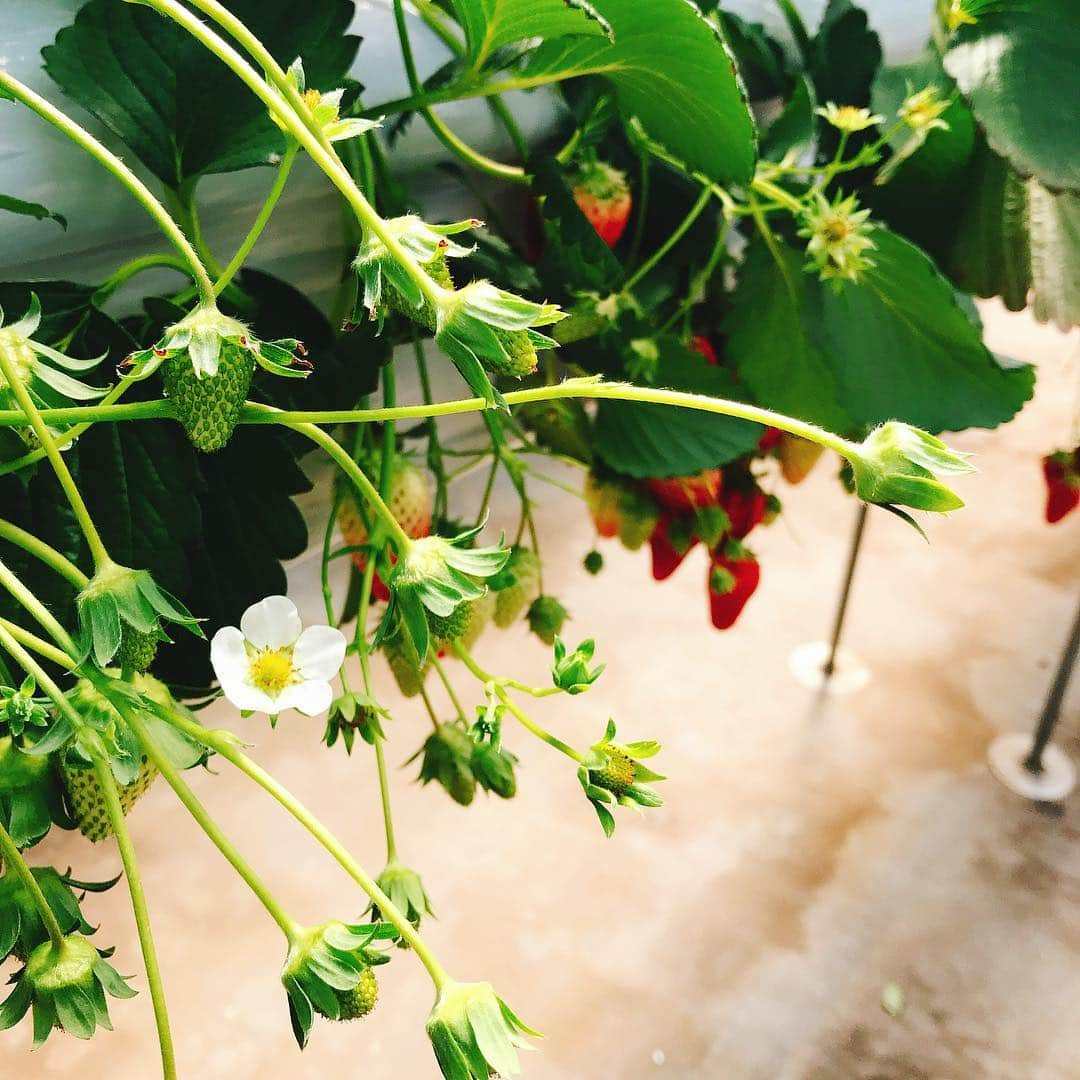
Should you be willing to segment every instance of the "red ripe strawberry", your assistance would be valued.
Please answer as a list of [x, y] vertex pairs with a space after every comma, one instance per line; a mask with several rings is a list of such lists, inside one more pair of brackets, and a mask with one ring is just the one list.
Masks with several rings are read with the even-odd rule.
[[1080, 447], [1071, 452], [1059, 451], [1046, 456], [1042, 463], [1044, 477], [1047, 489], [1045, 516], [1047, 523], [1053, 524], [1063, 519], [1080, 505]]
[[782, 474], [787, 482], [794, 485], [805, 479], [823, 453], [823, 447], [818, 444], [794, 435], [783, 433], [780, 440], [778, 451]]
[[751, 480], [751, 486], [725, 486], [721, 503], [729, 519], [728, 535], [736, 539], [743, 539], [758, 524], [764, 520], [767, 508], [767, 495]]
[[662, 478], [650, 478], [647, 483], [653, 495], [663, 508], [679, 513], [696, 510], [701, 507], [719, 504], [723, 481], [721, 470], [715, 467], [691, 476]]
[[652, 562], [652, 576], [657, 581], [662, 581], [672, 575], [698, 541], [697, 537], [692, 534], [685, 522], [665, 513], [658, 523], [650, 539]]
[[590, 474], [586, 481], [584, 492], [585, 500], [598, 535], [605, 538], [617, 537], [619, 526], [619, 505], [618, 501], [619, 489], [617, 485], [600, 481]]
[[713, 551], [709, 569], [708, 585], [711, 619], [717, 629], [727, 629], [734, 625], [750, 598], [757, 589], [760, 579], [760, 564], [751, 552], [736, 541], [730, 541], [724, 547]]
[[770, 452], [780, 444], [785, 434], [781, 430], [774, 427], [767, 427], [764, 433], [758, 443], [758, 451], [764, 454]]
[[636, 483], [619, 479], [599, 480], [591, 474], [586, 482], [585, 498], [598, 533], [602, 537], [609, 538], [617, 536], [624, 547], [632, 551], [638, 550], [652, 534], [659, 517], [659, 510], [651, 497]]
[[689, 348], [701, 354], [709, 365], [717, 366], [719, 362], [718, 357], [709, 339], [701, 335], [697, 335], [690, 340]]
[[624, 232], [632, 207], [632, 198], [625, 174], [609, 165], [598, 161], [587, 164], [580, 172], [573, 186], [573, 196], [577, 204], [601, 238], [610, 247], [614, 247]]

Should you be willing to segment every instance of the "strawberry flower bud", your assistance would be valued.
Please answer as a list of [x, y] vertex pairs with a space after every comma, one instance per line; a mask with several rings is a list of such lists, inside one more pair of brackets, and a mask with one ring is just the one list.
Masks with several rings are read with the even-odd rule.
[[552, 670], [554, 686], [572, 695], [580, 694], [596, 681], [607, 665], [601, 664], [591, 670], [588, 666], [593, 657], [596, 643], [591, 639], [581, 642], [573, 652], [568, 654], [565, 643], [557, 636], [554, 643], [554, 664]]
[[964, 503], [952, 490], [935, 478], [936, 474], [963, 475], [976, 471], [968, 461], [969, 455], [954, 451], [941, 440], [919, 429], [897, 421], [891, 421], [874, 429], [850, 454], [856, 492], [864, 501], [888, 506], [895, 505], [936, 512], [945, 512], [962, 507]]
[[[104, 357], [78, 360], [32, 339], [40, 325], [42, 312], [38, 296], [31, 292], [29, 308], [23, 317], [9, 326], [4, 326], [4, 312], [0, 307], [0, 353], [15, 376], [25, 387], [31, 398], [39, 408], [63, 407], [74, 401], [88, 401], [102, 397], [108, 390], [89, 386], [72, 377], [67, 371], [83, 371], [98, 365]], [[0, 375], [0, 407], [18, 410], [19, 404], [5, 378]], [[36, 438], [29, 426], [17, 429], [24, 441], [33, 442]], [[49, 428], [56, 435], [61, 429]]]
[[596, 811], [606, 836], [610, 837], [614, 833], [615, 819], [608, 807], [613, 801], [627, 807], [660, 807], [664, 800], [644, 782], [659, 781], [666, 778], [642, 764], [642, 760], [656, 755], [660, 750], [660, 744], [653, 740], [624, 744], [614, 742], [616, 731], [614, 721], [609, 720], [604, 737], [590, 748], [590, 752], [577, 775], [588, 799]]
[[301, 1049], [307, 1044], [316, 1013], [332, 1020], [355, 1019], [371, 1011], [375, 1002], [376, 986], [371, 968], [389, 961], [389, 957], [371, 947], [374, 942], [393, 938], [397, 931], [388, 924], [348, 925], [339, 921], [331, 921], [320, 925], [300, 930], [290, 944], [281, 979], [287, 993], [294, 1036]]
[[[418, 873], [394, 859], [390, 859], [377, 879], [377, 884], [398, 910], [402, 912], [414, 927], [418, 927], [424, 918], [435, 918], [434, 913], [428, 896]], [[382, 918], [378, 906], [372, 905], [372, 920], [377, 922]]]
[[503, 746], [501, 741], [502, 719], [505, 708], [489, 688], [489, 698], [486, 705], [477, 707], [478, 717], [470, 732], [473, 744], [470, 764], [477, 783], [485, 792], [494, 794], [503, 799], [513, 798], [516, 793], [516, 780], [514, 769], [518, 762], [517, 757]]
[[813, 203], [806, 207], [803, 214], [803, 226], [797, 234], [808, 239], [806, 270], [818, 272], [821, 280], [849, 281], [857, 282], [864, 271], [875, 265], [866, 253], [876, 246], [870, 235], [874, 227], [867, 209], [858, 210], [857, 196], [839, 197], [832, 204], [821, 193], [815, 193]]
[[18, 689], [12, 687], [0, 686], [0, 732], [6, 733], [16, 740], [20, 738], [28, 727], [46, 727], [48, 722], [47, 698], [35, 699], [36, 683], [32, 675], [28, 675]]
[[[314, 88], [308, 88], [302, 62], [299, 57], [288, 68], [287, 77], [299, 90], [312, 120], [329, 142], [336, 142], [351, 139], [381, 126], [381, 121], [357, 118], [340, 118], [340, 112], [344, 89], [322, 92]], [[274, 123], [284, 131], [285, 127], [275, 112], [268, 113]]]
[[440, 723], [432, 734], [428, 736], [420, 750], [407, 760], [406, 765], [421, 756], [421, 768], [417, 778], [421, 785], [425, 786], [432, 781], [437, 781], [456, 802], [463, 806], [471, 804], [475, 795], [477, 782], [473, 767], [474, 743], [463, 722], [454, 721]]
[[374, 698], [360, 691], [346, 691], [332, 701], [323, 738], [328, 747], [332, 747], [340, 736], [347, 753], [351, 754], [357, 733], [371, 746], [376, 739], [385, 737], [380, 718], [389, 718], [389, 713], [377, 704]]
[[492, 577], [505, 567], [511, 552], [500, 544], [484, 548], [471, 548], [466, 545], [480, 532], [481, 525], [451, 539], [435, 536], [425, 537], [415, 541], [395, 565], [389, 584], [391, 600], [380, 628], [380, 638], [390, 636], [400, 616], [400, 621], [411, 640], [416, 653], [417, 667], [421, 669], [426, 659], [431, 638], [430, 615], [445, 620], [464, 602], [476, 600], [485, 595], [486, 587], [479, 581]]
[[10, 736], [0, 738], [0, 818], [17, 846], [24, 848], [34, 844], [46, 834], [54, 822], [64, 827], [71, 827], [72, 822], [64, 807], [54, 765], [47, 756], [37, 754], [28, 742], [19, 747]]
[[427, 1023], [427, 1032], [445, 1080], [487, 1080], [492, 1076], [512, 1077], [521, 1074], [517, 1050], [530, 1047], [524, 1036], [540, 1037], [539, 1033], [526, 1025], [495, 992], [489, 983], [451, 983], [440, 988]]
[[132, 660], [131, 666], [139, 670], [145, 669], [153, 655], [153, 649], [147, 659], [147, 641], [155, 647], [157, 642], [171, 640], [161, 627], [163, 621], [179, 625], [199, 637], [204, 637], [198, 621], [179, 600], [158, 587], [148, 571], [134, 569], [110, 562], [100, 568], [75, 599], [82, 640], [83, 656], [92, 655], [98, 667], [105, 667], [118, 655], [123, 667]]
[[971, 0], [939, 0], [939, 14], [950, 34], [963, 25], [976, 25], [978, 21], [977, 17], [968, 9]]
[[87, 939], [79, 934], [68, 934], [57, 947], [48, 939], [32, 951], [23, 970], [16, 976], [15, 989], [0, 1007], [0, 1031], [13, 1027], [32, 1008], [35, 1049], [44, 1043], [53, 1029], [57, 1028], [81, 1039], [90, 1039], [98, 1026], [111, 1028], [105, 994], [118, 998], [135, 997], [135, 992]]

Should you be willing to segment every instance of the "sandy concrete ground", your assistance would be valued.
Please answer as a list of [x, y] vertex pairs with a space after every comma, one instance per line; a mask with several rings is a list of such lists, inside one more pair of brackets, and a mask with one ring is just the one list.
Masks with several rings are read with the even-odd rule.
[[[764, 567], [763, 585], [735, 631], [717, 635], [707, 623], [701, 552], [662, 586], [648, 578], [647, 556], [607, 547], [608, 570], [592, 580], [579, 567], [592, 538], [583, 508], [552, 488], [541, 491], [551, 590], [574, 610], [570, 637], [595, 635], [609, 671], [585, 698], [543, 701], [535, 716], [578, 745], [594, 740], [611, 714], [625, 738], [660, 737], [667, 807], [640, 819], [623, 814], [614, 840], [605, 841], [565, 759], [516, 731], [509, 738], [523, 760], [517, 799], [458, 808], [438, 789], [412, 785], [413, 768], [394, 772], [401, 856], [421, 869], [440, 916], [429, 938], [455, 974], [489, 980], [547, 1037], [525, 1071], [538, 1080], [847, 1080], [1062, 1080], [1080, 1076], [1080, 1001], [1073, 991], [1080, 941], [1079, 804], [1036, 810], [1000, 789], [983, 765], [987, 744], [999, 731], [1028, 728], [1036, 714], [1078, 598], [1080, 518], [1050, 530], [1041, 523], [1040, 453], [1069, 436], [1078, 341], [988, 307], [990, 341], [998, 351], [1042, 363], [1038, 401], [1002, 433], [967, 433], [956, 442], [977, 453], [981, 474], [962, 486], [968, 509], [927, 525], [931, 545], [882, 513], [872, 515], [851, 613], [850, 638], [874, 674], [858, 695], [822, 702], [793, 682], [786, 667], [791, 648], [826, 632], [854, 512], [825, 467], [786, 497], [786, 516], [753, 538]], [[185, 1077], [419, 1080], [437, 1075], [422, 1029], [431, 994], [422, 969], [403, 953], [383, 972], [381, 1005], [370, 1020], [350, 1026], [320, 1024], [303, 1056], [294, 1048], [278, 979], [281, 937], [160, 783], [132, 815]], [[256, 789], [223, 766], [224, 776], [193, 775], [198, 793], [301, 920], [353, 916], [361, 907], [351, 883]], [[320, 747], [321, 722], [289, 715], [273, 737], [257, 717], [240, 722], [223, 706], [210, 716], [258, 742], [256, 756], [323, 816], [371, 868], [382, 864], [382, 845], [372, 758]], [[26, 1026], [0, 1036], [0, 1075], [39, 1078], [108, 1073], [115, 1080], [148, 1080], [157, 1070], [149, 996], [114, 1005], [116, 1029], [85, 1044], [59, 1037], [31, 1057]], [[518, 630], [486, 636], [476, 651], [488, 668], [543, 681], [547, 657]], [[86, 902], [124, 972], [138, 971], [137, 944], [123, 888]], [[52, 837], [43, 853], [85, 877], [107, 877], [120, 868], [114, 847]], [[393, 712], [391, 761], [401, 763], [427, 733], [420, 706], [401, 702], [380, 665], [380, 689]], [[1080, 685], [1072, 687], [1060, 739], [1075, 754]], [[901, 986], [907, 1006], [894, 1018], [879, 1005], [885, 984]], [[319, 610], [307, 563], [293, 577], [312, 616]]]

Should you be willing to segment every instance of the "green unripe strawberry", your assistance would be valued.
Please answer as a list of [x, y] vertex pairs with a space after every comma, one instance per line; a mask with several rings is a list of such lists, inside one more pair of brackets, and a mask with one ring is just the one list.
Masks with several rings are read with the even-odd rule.
[[603, 768], [590, 774], [591, 782], [617, 795], [624, 794], [636, 780], [637, 765], [629, 754], [614, 745], [609, 744], [605, 748], [605, 763]]
[[[79, 768], [62, 762], [61, 773], [73, 816], [81, 832], [92, 842], [97, 842], [113, 834], [113, 830], [108, 814], [103, 791], [92, 767]], [[149, 788], [158, 775], [157, 768], [143, 756], [137, 775], [131, 783], [118, 786], [119, 801], [125, 817], [134, 805]]]
[[462, 601], [446, 616], [439, 615], [425, 608], [431, 637], [438, 641], [449, 641], [460, 637], [469, 627], [472, 618], [470, 603], [466, 601]]
[[346, 1021], [362, 1018], [371, 1013], [377, 1003], [378, 993], [378, 983], [372, 968], [365, 968], [356, 987], [352, 990], [335, 992], [339, 1006], [339, 1020]]
[[[394, 286], [384, 278], [383, 285], [383, 296], [387, 307], [432, 331], [436, 328], [436, 312], [429, 299], [425, 297], [419, 308], [408, 302]], [[438, 285], [446, 289], [454, 289], [454, 284], [445, 253], [440, 251], [427, 263], [422, 264], [429, 277]]]
[[59, 950], [48, 940], [37, 946], [29, 956], [24, 975], [38, 997], [51, 999], [71, 988], [82, 990], [89, 999], [94, 993], [95, 974], [93, 969], [100, 957], [98, 951], [89, 940], [78, 934], [65, 936]]
[[586, 554], [583, 560], [583, 568], [591, 575], [597, 575], [603, 569], [604, 563], [603, 555], [599, 550], [593, 549]]
[[495, 624], [501, 628], [507, 628], [519, 619], [539, 593], [539, 581], [541, 565], [538, 556], [530, 549], [522, 547], [514, 547], [504, 571], [513, 575], [514, 583], [508, 587], [497, 592], [494, 616]]
[[538, 361], [536, 348], [527, 330], [508, 330], [500, 328], [493, 328], [493, 332], [503, 349], [506, 355], [501, 357], [493, 354], [484, 358], [485, 363], [493, 370], [502, 375], [511, 377], [520, 378], [535, 371]]
[[400, 691], [407, 697], [414, 697], [420, 693], [430, 663], [426, 661], [421, 670], [416, 652], [411, 640], [405, 632], [400, 630], [395, 637], [383, 643], [382, 650]]
[[199, 451], [210, 452], [220, 450], [227, 444], [236, 426], [248, 394], [256, 362], [251, 351], [239, 343], [222, 340], [217, 373], [199, 378], [187, 356], [180, 354], [167, 360], [163, 368], [164, 387], [175, 413], [187, 432], [191, 442]]
[[561, 603], [554, 597], [542, 595], [532, 602], [527, 617], [531, 631], [546, 644], [553, 645], [556, 637], [570, 614]]
[[146, 671], [152, 663], [157, 653], [160, 637], [155, 633], [144, 633], [125, 623], [122, 628], [120, 647], [114, 661], [123, 671], [128, 670], [141, 673]]

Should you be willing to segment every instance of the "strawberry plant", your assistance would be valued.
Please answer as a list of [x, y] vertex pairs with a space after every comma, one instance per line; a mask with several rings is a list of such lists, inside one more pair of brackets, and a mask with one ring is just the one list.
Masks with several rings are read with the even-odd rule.
[[[349, 75], [367, 15], [350, 0], [88, 0], [43, 53], [56, 92], [43, 96], [0, 67], [2, 110], [29, 109], [124, 189], [165, 241], [95, 281], [0, 282], [0, 853], [0, 958], [16, 958], [0, 1030], [29, 1022], [36, 1046], [60, 1031], [85, 1039], [111, 1022], [107, 1001], [133, 995], [79, 907], [90, 884], [38, 862], [32, 849], [55, 826], [118, 845], [134, 914], [166, 1077], [176, 1077], [184, 1033], [174, 1035], [127, 815], [150, 785], [170, 788], [282, 933], [282, 1008], [302, 1049], [321, 1018], [358, 1022], [377, 1007], [379, 965], [419, 961], [435, 991], [427, 1028], [437, 1069], [450, 1080], [514, 1075], [534, 1032], [489, 984], [456, 981], [423, 937], [434, 904], [393, 833], [383, 658], [409, 703], [394, 716], [419, 764], [417, 779], [468, 805], [478, 792], [516, 798], [528, 738], [563, 756], [608, 837], [624, 810], [661, 807], [660, 744], [641, 731], [547, 732], [527, 712], [530, 698], [584, 695], [603, 672], [603, 644], [566, 641], [567, 602], [544, 589], [545, 546], [532, 511], [545, 457], [575, 469], [598, 536], [649, 554], [657, 581], [704, 553], [703, 604], [717, 629], [733, 626], [761, 580], [750, 537], [782, 512], [776, 482], [799, 483], [827, 450], [839, 456], [850, 492], [907, 520], [963, 505], [947, 482], [973, 469], [939, 434], [1007, 422], [1032, 394], [1034, 373], [987, 350], [971, 296], [996, 296], [1066, 326], [1077, 320], [1077, 129], [1050, 119], [1075, 101], [1080, 25], [1064, 0], [940, 0], [922, 59], [890, 69], [863, 12], [850, 0], [831, 0], [815, 34], [780, 0], [793, 46], [705, 0], [418, 0], [417, 14], [447, 47], [447, 63], [421, 79], [402, 0], [392, 3], [408, 94], [379, 102]], [[324, 743], [373, 760], [386, 828], [386, 866], [370, 871], [228, 731], [205, 728], [194, 709], [218, 698], [218, 713], [263, 714], [271, 726], [325, 717]], [[183, 773], [212, 763], [220, 781], [262, 786], [353, 879], [367, 915], [300, 926], [195, 795]], [[339, 287], [325, 311], [293, 284], [252, 267], [252, 256], [302, 155], [344, 205]], [[408, 124], [430, 127], [491, 220], [428, 221], [389, 151]], [[274, 176], [242, 242], [223, 264], [199, 218], [204, 178], [263, 167]], [[330, 466], [327, 527], [316, 540], [326, 621], [303, 627], [282, 566], [313, 544], [294, 498], [310, 489], [309, 455]], [[534, 686], [482, 666], [482, 638], [516, 625], [551, 652], [551, 685]], [[437, 110], [442, 103], [485, 99], [515, 147], [516, 161], [496, 160], [465, 142]], [[503, 94], [547, 87], [558, 107], [549, 132], [529, 143]], [[1049, 519], [1076, 507], [1075, 454], [1048, 457]], [[500, 473], [521, 507], [514, 536], [484, 533]], [[178, 275], [173, 291], [125, 306], [116, 292], [161, 267]], [[439, 419], [473, 414], [480, 444], [462, 467]], [[14, 176], [0, 211], [64, 224], [61, 214], [21, 196]], [[484, 465], [489, 475], [480, 503], [463, 501], [453, 483], [462, 470]], [[454, 370], [461, 396], [434, 400], [431, 364]], [[446, 685], [455, 715], [437, 715], [425, 687], [434, 678]], [[405, 722], [424, 709], [435, 729], [418, 748]], [[100, 139], [69, 116], [64, 99], [99, 123]], [[331, 566], [348, 567], [347, 589], [335, 590]], [[467, 934], [470, 914], [439, 910]], [[417, 387], [414, 401], [398, 403], [398, 382]]]

